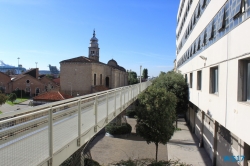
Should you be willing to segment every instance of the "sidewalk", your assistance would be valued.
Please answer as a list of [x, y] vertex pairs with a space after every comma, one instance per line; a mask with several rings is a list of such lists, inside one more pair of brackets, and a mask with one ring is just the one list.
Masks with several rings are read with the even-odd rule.
[[[94, 140], [90, 143], [88, 148], [90, 151], [92, 158], [102, 164], [106, 165], [115, 161], [126, 160], [130, 158], [132, 159], [145, 158], [155, 158], [155, 147], [154, 143], [148, 144], [145, 141], [135, 134], [135, 130], [134, 127], [136, 123], [135, 119], [128, 118], [127, 120], [129, 124], [133, 127], [132, 133], [127, 136], [122, 136], [122, 138], [117, 138], [105, 136], [105, 132], [99, 133]], [[190, 132], [186, 123], [184, 119], [180, 119], [178, 123], [178, 128], [183, 129], [180, 131], [176, 131], [173, 136], [168, 145], [164, 145], [160, 144], [158, 151], [158, 160], [167, 160], [167, 146], [168, 148], [168, 159], [180, 159], [180, 161], [195, 166], [212, 166], [211, 161], [209, 157], [204, 148], [198, 148], [198, 140], [194, 134]]]
[[[26, 101], [18, 104], [16, 104], [13, 106], [10, 105], [6, 103], [1, 106], [0, 107], [0, 111], [2, 111], [2, 113], [11, 112], [12, 111], [16, 111], [18, 108], [21, 109], [29, 107], [28, 105], [30, 101], [33, 101], [29, 99], [29, 100]], [[1, 113], [0, 115], [1, 117]]]

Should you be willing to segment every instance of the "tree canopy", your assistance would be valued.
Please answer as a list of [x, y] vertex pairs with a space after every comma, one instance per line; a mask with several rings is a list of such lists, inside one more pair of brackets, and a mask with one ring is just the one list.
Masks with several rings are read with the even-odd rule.
[[176, 96], [171, 92], [167, 92], [166, 88], [160, 87], [154, 86], [156, 85], [151, 85], [145, 92], [139, 95], [138, 100], [138, 106], [136, 110], [137, 118], [136, 132], [145, 139], [147, 143], [151, 143], [151, 142], [155, 143], [156, 147], [156, 160], [157, 162], [158, 148], [158, 144], [160, 143], [165, 145], [171, 138], [174, 132], [175, 128], [173, 124], [176, 118], [176, 114], [175, 110], [177, 101]]
[[0, 105], [4, 104], [6, 101], [7, 101], [8, 97], [0, 91]]
[[128, 71], [128, 84], [131, 85], [139, 83], [138, 82], [137, 76], [136, 72], [132, 71]]
[[148, 77], [148, 69], [144, 68], [146, 69], [143, 69], [143, 73], [142, 76], [143, 74], [143, 79], [147, 79]]
[[171, 71], [166, 73], [162, 72], [159, 76], [159, 77], [154, 80], [153, 84], [158, 87], [160, 88], [164, 88], [169, 92], [171, 92], [175, 94], [177, 98], [177, 101], [176, 114], [183, 114], [187, 112], [188, 106], [189, 96], [188, 85], [185, 80], [185, 79], [181, 73], [177, 73], [173, 71]]

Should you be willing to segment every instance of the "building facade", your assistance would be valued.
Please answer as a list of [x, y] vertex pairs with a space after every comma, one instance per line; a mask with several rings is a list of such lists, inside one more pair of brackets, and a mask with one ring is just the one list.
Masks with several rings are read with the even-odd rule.
[[11, 76], [9, 76], [1, 72], [0, 73], [0, 90], [3, 92], [8, 94], [11, 93], [16, 90], [21, 90], [25, 91], [26, 94], [32, 97], [40, 94], [46, 92], [53, 90], [53, 91], [57, 91], [59, 90], [59, 86], [52, 80], [48, 78], [44, 75], [39, 75], [38, 72], [39, 74], [38, 68], [34, 68], [22, 73], [22, 74]]
[[100, 48], [99, 47], [98, 40], [95, 35], [95, 30], [93, 36], [90, 40], [90, 45], [89, 50], [88, 57], [82, 56], [66, 60], [60, 61], [60, 85], [62, 93], [68, 94], [74, 96], [87, 94], [92, 93], [98, 91], [125, 86], [128, 84], [128, 75], [126, 71], [123, 67], [119, 66], [117, 62], [113, 59], [109, 60], [107, 64], [103, 63], [99, 61], [99, 52]]
[[[200, 146], [204, 147], [208, 153], [214, 165], [245, 165], [250, 164], [250, 133], [248, 128], [250, 125], [249, 117], [250, 117], [250, 30], [250, 0], [181, 0], [180, 3], [177, 16], [176, 41], [176, 59], [177, 71], [180, 71], [186, 79], [189, 85], [190, 98], [189, 109], [186, 116], [194, 132], [200, 140]], [[232, 156], [239, 156], [238, 163], [233, 161]]]

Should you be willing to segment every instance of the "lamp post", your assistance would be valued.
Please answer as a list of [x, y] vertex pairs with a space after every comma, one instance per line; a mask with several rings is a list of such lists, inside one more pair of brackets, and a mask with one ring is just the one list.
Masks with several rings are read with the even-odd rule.
[[19, 64], [19, 60], [20, 58], [18, 56], [17, 60], [18, 58], [18, 75], [20, 71]]
[[140, 93], [141, 91], [141, 72], [142, 66], [140, 66]]
[[37, 63], [39, 62], [35, 62], [36, 64], [36, 69], [37, 67]]

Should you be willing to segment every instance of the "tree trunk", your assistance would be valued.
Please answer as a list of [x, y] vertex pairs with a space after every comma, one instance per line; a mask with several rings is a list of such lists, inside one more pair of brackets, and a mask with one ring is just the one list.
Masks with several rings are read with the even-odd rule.
[[166, 154], [167, 158], [166, 156], [168, 162], [168, 147], [166, 143], [167, 152], [167, 156]]
[[159, 142], [155, 143], [156, 147], [156, 161], [157, 163], [158, 151], [158, 143]]

